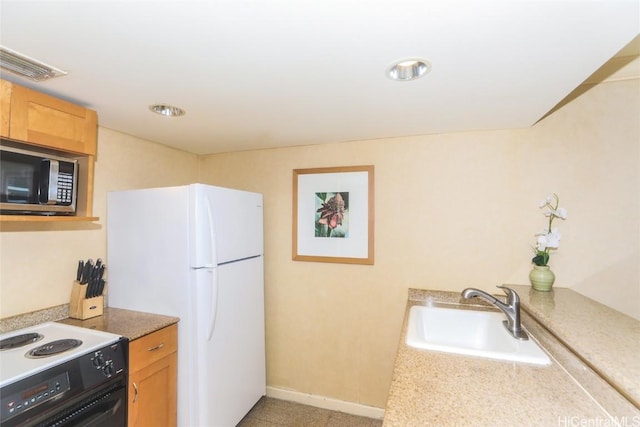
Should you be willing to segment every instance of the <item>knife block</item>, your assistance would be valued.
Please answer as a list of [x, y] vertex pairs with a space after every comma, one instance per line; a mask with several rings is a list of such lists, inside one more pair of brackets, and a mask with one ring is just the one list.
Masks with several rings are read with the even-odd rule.
[[104, 296], [102, 295], [91, 298], [86, 298], [87, 284], [82, 284], [75, 280], [73, 283], [69, 309], [69, 317], [76, 319], [84, 320], [102, 315], [104, 308]]

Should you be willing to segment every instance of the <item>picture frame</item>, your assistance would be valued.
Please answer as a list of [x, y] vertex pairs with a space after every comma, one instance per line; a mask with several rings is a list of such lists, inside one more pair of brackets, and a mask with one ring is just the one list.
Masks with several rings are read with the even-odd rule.
[[374, 165], [358, 166], [330, 167], [293, 170], [293, 198], [292, 260], [299, 261], [374, 265]]

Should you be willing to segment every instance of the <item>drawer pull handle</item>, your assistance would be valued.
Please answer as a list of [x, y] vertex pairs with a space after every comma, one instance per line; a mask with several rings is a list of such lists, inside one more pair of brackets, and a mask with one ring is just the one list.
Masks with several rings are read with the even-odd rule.
[[162, 349], [164, 347], [164, 343], [160, 343], [160, 344], [154, 347], [146, 349], [148, 350], [146, 351], [154, 351]]
[[132, 403], [135, 403], [137, 401], [138, 395], [138, 388], [135, 382], [132, 382], [132, 385], [134, 389], [134, 397]]

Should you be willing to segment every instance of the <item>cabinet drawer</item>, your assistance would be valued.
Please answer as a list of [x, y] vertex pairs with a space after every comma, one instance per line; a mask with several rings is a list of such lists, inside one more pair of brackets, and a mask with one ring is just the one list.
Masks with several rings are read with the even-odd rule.
[[171, 354], [177, 351], [177, 325], [172, 325], [142, 337], [131, 342], [129, 347], [130, 351], [129, 360], [130, 358], [130, 372], [134, 372]]

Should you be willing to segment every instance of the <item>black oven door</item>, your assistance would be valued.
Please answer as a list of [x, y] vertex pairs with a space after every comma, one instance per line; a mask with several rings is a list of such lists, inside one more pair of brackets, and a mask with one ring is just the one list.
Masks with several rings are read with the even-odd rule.
[[127, 425], [127, 392], [126, 379], [123, 375], [120, 380], [109, 386], [102, 387], [99, 391], [95, 392], [76, 403], [65, 408], [60, 408], [58, 413], [49, 419], [42, 421], [34, 425], [40, 426], [55, 427], [123, 427]]
[[37, 416], [30, 415], [28, 420], [13, 419], [8, 422], [6, 426], [35, 427], [123, 427], [127, 425], [127, 392], [126, 375], [119, 375], [116, 379], [100, 386], [99, 388], [88, 393], [78, 395], [73, 400], [61, 402], [56, 406]]

